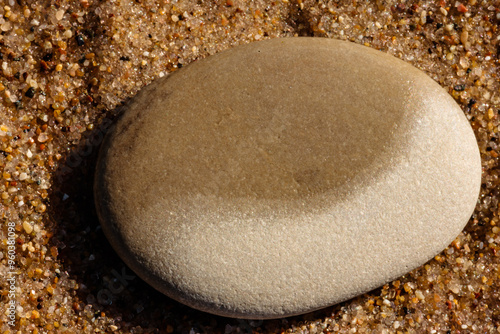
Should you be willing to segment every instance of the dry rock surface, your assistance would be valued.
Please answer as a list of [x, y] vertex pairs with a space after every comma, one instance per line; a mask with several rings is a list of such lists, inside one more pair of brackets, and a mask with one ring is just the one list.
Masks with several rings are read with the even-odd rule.
[[[367, 47], [334, 39], [303, 37], [267, 40], [233, 48], [192, 64], [170, 76], [153, 82], [124, 107], [123, 114], [102, 145], [95, 182], [96, 202], [104, 231], [125, 262], [140, 276], [164, 293], [193, 307], [221, 315], [243, 318], [276, 318], [309, 312], [347, 299], [382, 285], [423, 264], [445, 248], [461, 231], [469, 219], [476, 204], [481, 182], [481, 164], [478, 146], [471, 127], [458, 105], [440, 86], [422, 72], [398, 59]], [[319, 268], [313, 278], [310, 274], [310, 267]]]

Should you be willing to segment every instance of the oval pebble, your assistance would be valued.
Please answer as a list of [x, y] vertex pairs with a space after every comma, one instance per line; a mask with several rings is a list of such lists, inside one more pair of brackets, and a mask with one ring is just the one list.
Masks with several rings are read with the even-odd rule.
[[95, 201], [104, 232], [120, 256], [141, 278], [166, 295], [194, 308], [220, 315], [243, 318], [275, 318], [305, 313], [343, 301], [378, 287], [423, 264], [445, 248], [462, 230], [473, 212], [479, 192], [481, 179], [480, 155], [473, 131], [459, 106], [439, 85], [421, 71], [387, 54], [353, 43], [323, 38], [286, 38], [262, 41], [236, 47], [199, 61], [150, 84], [125, 105], [122, 115], [107, 135], [100, 152], [95, 181]]

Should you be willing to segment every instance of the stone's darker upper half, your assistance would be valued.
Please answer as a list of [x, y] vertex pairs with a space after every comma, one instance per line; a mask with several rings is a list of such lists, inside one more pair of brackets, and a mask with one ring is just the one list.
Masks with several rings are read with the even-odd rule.
[[[479, 189], [481, 170], [479, 153], [473, 132], [458, 106], [437, 83], [415, 68], [383, 53], [351, 43], [319, 38], [288, 38], [264, 41], [234, 48], [194, 63], [146, 87], [128, 103], [122, 116], [107, 137], [100, 154], [95, 183], [96, 203], [104, 231], [115, 249], [136, 273], [160, 291], [193, 307], [221, 315], [248, 318], [273, 318], [303, 313], [337, 303], [374, 288], [424, 263], [448, 245], [465, 225], [474, 208]], [[313, 278], [310, 273], [312, 267], [319, 268]]]

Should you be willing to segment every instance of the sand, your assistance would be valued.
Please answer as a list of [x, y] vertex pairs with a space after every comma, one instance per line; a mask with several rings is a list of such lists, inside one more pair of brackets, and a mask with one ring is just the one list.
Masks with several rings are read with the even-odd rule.
[[[2, 58], [0, 66], [0, 163], [2, 173], [0, 214], [2, 218], [0, 265], [1, 280], [0, 333], [226, 333], [263, 332], [316, 333], [320, 332], [363, 333], [460, 333], [500, 331], [499, 227], [498, 152], [500, 94], [498, 77], [500, 2], [472, 0], [463, 3], [452, 1], [418, 1], [326, 2], [304, 1], [248, 2], [229, 0], [215, 5], [211, 2], [137, 1], [9, 1], [0, 6], [0, 50]], [[480, 148], [484, 172], [480, 198], [468, 226], [447, 249], [423, 266], [381, 288], [336, 306], [302, 316], [270, 321], [247, 321], [218, 317], [190, 309], [161, 295], [132, 274], [110, 247], [99, 226], [93, 205], [92, 182], [96, 153], [103, 136], [116, 114], [116, 108], [155, 78], [163, 77], [189, 63], [235, 45], [257, 40], [295, 35], [338, 38], [366, 45], [393, 55], [426, 72], [456, 99], [474, 129]], [[10, 311], [10, 301], [17, 302]]]

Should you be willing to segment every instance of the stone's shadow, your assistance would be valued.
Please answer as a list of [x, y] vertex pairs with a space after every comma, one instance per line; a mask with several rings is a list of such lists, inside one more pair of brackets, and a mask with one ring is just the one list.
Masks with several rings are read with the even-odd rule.
[[69, 153], [53, 174], [53, 184], [50, 199], [49, 217], [53, 236], [49, 242], [49, 247], [54, 246], [58, 249], [58, 260], [62, 267], [60, 273], [67, 272], [70, 280], [75, 280], [77, 284], [75, 300], [73, 311], [88, 322], [95, 318], [104, 324], [111, 325], [105, 318], [115, 319], [114, 323], [122, 325], [121, 330], [128, 332], [131, 328], [142, 327], [144, 333], [164, 333], [177, 332], [177, 328], [190, 328], [196, 333], [210, 332], [223, 333], [250, 333], [255, 331], [274, 332], [281, 332], [306, 320], [332, 315], [332, 307], [304, 315], [282, 319], [261, 321], [257, 320], [245, 320], [220, 317], [192, 309], [165, 296], [140, 279], [121, 259], [110, 245], [101, 228], [94, 204], [93, 187], [94, 173], [99, 149], [103, 138], [116, 117], [104, 119], [94, 130], [83, 133], [80, 144]]

